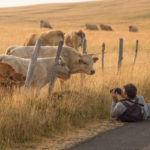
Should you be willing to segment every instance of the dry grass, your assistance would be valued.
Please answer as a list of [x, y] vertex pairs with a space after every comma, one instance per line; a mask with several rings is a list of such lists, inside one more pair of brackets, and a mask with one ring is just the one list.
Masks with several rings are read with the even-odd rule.
[[[75, 128], [85, 127], [89, 123], [103, 119], [109, 119], [109, 112], [111, 101], [109, 91], [110, 88], [123, 86], [125, 84], [131, 82], [135, 84], [138, 88], [138, 93], [144, 95], [147, 102], [150, 98], [150, 94], [149, 90], [150, 84], [150, 73], [149, 69], [150, 59], [150, 39], [150, 27], [150, 16], [149, 12], [150, 6], [149, 0], [107, 0], [100, 2], [92, 2], [73, 4], [41, 5], [29, 7], [9, 8], [0, 9], [0, 34], [1, 32], [0, 39], [1, 43], [0, 48], [0, 54], [4, 53], [7, 47], [14, 45], [23, 45], [31, 33], [39, 33], [48, 29], [39, 29], [39, 19], [45, 19], [49, 21], [55, 29], [60, 29], [65, 32], [81, 29], [85, 31], [87, 39], [87, 49], [88, 53], [98, 53], [98, 56], [101, 57], [101, 45], [104, 41], [106, 45], [105, 62], [105, 70], [102, 74], [100, 61], [94, 66], [96, 70], [96, 74], [92, 76], [86, 76], [85, 83], [83, 89], [80, 89], [80, 80], [79, 75], [74, 75], [70, 80], [66, 82], [67, 86], [67, 91], [61, 94], [60, 89], [59, 82], [56, 83], [53, 97], [49, 100], [46, 98], [47, 94], [47, 88], [44, 88], [38, 99], [34, 99], [32, 96], [26, 95], [22, 91], [21, 93], [16, 90], [13, 98], [6, 97], [1, 97], [0, 106], [0, 149], [4, 148], [8, 146], [12, 146], [16, 143], [23, 143], [27, 141], [36, 140], [43, 136], [54, 136], [66, 132]], [[84, 30], [84, 23], [93, 23], [97, 24], [102, 23], [111, 25], [115, 32], [95, 31], [88, 31]], [[124, 55], [123, 64], [120, 72], [117, 75], [118, 43], [120, 37], [124, 38]], [[139, 39], [139, 51], [136, 63], [133, 69], [132, 65], [134, 56], [136, 39]], [[139, 33], [128, 33], [128, 27], [130, 24], [139, 26]]]

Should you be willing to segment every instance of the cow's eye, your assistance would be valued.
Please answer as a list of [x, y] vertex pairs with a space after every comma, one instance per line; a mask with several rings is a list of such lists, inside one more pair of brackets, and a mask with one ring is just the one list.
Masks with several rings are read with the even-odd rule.
[[86, 61], [85, 63], [84, 61], [83, 64], [87, 65]]
[[13, 77], [11, 76], [8, 78], [11, 80], [13, 80]]

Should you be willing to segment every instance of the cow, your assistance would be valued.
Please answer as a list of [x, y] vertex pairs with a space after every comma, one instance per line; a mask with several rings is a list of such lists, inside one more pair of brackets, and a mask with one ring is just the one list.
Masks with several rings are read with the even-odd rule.
[[7, 78], [8, 78], [16, 82], [20, 82], [21, 84], [22, 86], [26, 78], [23, 74], [16, 72], [14, 68], [9, 64], [8, 63], [4, 63], [0, 62], [0, 74]]
[[[23, 82], [16, 80], [18, 81], [14, 80], [13, 79], [11, 75], [10, 78], [7, 77], [1, 74], [0, 75], [0, 97], [12, 96], [13, 92], [16, 91], [16, 87], [18, 89], [19, 87], [19, 90], [21, 86], [24, 85], [24, 81], [25, 83], [24, 79]], [[15, 73], [18, 74], [20, 77], [20, 74], [19, 73]]]
[[[39, 93], [40, 89], [46, 85], [46, 84], [50, 82], [51, 78], [51, 76], [54, 64], [55, 64], [55, 57], [51, 57], [47, 58], [38, 58], [37, 61], [34, 72], [31, 84], [31, 86], [36, 88], [36, 96]], [[12, 66], [15, 70], [15, 71], [24, 75], [25, 77], [26, 75], [28, 70], [29, 62], [30, 64], [30, 59], [26, 59], [10, 55], [5, 55], [5, 54], [0, 56], [0, 62], [6, 62]], [[69, 78], [70, 74], [69, 73], [69, 69], [65, 63], [65, 62], [61, 56], [58, 61], [58, 63], [56, 67], [56, 77], [60, 78], [65, 79]]]
[[54, 31], [42, 32], [40, 35], [36, 34], [32, 34], [29, 39], [27, 43], [27, 44], [24, 45], [30, 46], [35, 45], [37, 39], [41, 39], [42, 41], [42, 46], [57, 46], [59, 44], [60, 40], [63, 40], [64, 42], [64, 33], [61, 31], [58, 30]]
[[108, 25], [100, 24], [100, 26], [101, 30], [110, 31], [112, 31], [112, 27]]
[[15, 87], [20, 87], [24, 85], [25, 81], [25, 76], [23, 74], [19, 73], [17, 73], [11, 65], [7, 63], [1, 63], [0, 61], [0, 87], [3, 88], [7, 88], [11, 89]]
[[40, 28], [47, 28], [52, 29], [52, 27], [47, 21], [41, 20], [40, 21]]
[[[81, 54], [73, 48], [67, 46], [63, 46], [61, 53], [61, 55], [65, 61], [66, 63], [69, 68], [71, 74], [78, 73], [85, 73], [89, 75], [91, 75], [95, 73], [95, 70], [93, 68], [93, 63], [94, 63], [99, 59], [91, 54]], [[18, 57], [27, 58], [31, 58], [32, 52], [33, 54], [34, 46], [24, 46], [20, 47], [20, 46], [10, 51], [9, 55], [13, 55]], [[58, 46], [41, 46], [40, 49], [39, 54], [39, 58], [50, 57], [55, 57], [57, 52]]]
[[[16, 86], [16, 82], [12, 80], [11, 79], [6, 77], [1, 74], [0, 75], [0, 90], [10, 90], [7, 92], [10, 92], [11, 91], [12, 93], [12, 87]], [[2, 93], [0, 93], [0, 94], [4, 94]]]
[[[63, 46], [61, 53], [61, 55], [64, 59], [70, 71], [70, 76], [71, 74], [80, 73], [84, 73], [89, 75], [93, 75], [95, 72], [95, 70], [93, 68], [93, 63], [95, 63], [98, 59], [98, 57], [95, 57], [91, 54], [81, 54], [73, 48], [67, 46]], [[31, 58], [32, 52], [33, 54], [34, 47], [32, 46], [23, 46], [21, 47], [17, 47], [10, 52], [9, 55], [12, 55], [25, 58]], [[40, 58], [49, 57], [51, 56], [52, 57], [56, 56], [57, 51], [58, 47], [59, 46], [41, 46], [40, 49], [39, 56]], [[63, 80], [65, 79], [59, 81], [61, 81], [61, 89], [63, 89]]]
[[77, 51], [79, 47], [82, 47], [83, 43], [84, 38], [85, 40], [85, 33], [81, 30], [78, 31], [74, 31], [70, 33], [65, 34], [65, 38], [64, 42], [65, 40], [65, 45], [69, 46], [76, 49]]
[[138, 32], [138, 28], [135, 26], [131, 26], [130, 24], [129, 28], [129, 32]]
[[89, 30], [98, 30], [98, 29], [97, 25], [93, 24], [85, 24], [86, 29]]

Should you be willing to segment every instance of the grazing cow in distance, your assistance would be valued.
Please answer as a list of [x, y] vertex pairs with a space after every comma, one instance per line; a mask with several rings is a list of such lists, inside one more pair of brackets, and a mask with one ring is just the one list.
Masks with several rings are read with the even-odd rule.
[[[55, 57], [50, 57], [48, 58], [38, 58], [35, 66], [35, 70], [34, 71], [32, 80], [31, 85], [32, 86], [36, 88], [36, 96], [39, 93], [40, 89], [46, 85], [46, 84], [50, 82], [52, 73], [53, 67], [55, 64]], [[0, 62], [6, 62], [10, 64], [15, 70], [15, 71], [20, 73], [26, 76], [28, 70], [29, 62], [30, 64], [30, 59], [26, 59], [10, 55], [1, 55], [0, 58]], [[58, 63], [56, 67], [56, 77], [63, 78], [61, 79], [66, 79], [70, 77], [70, 73], [69, 69], [66, 64], [62, 57], [60, 57], [58, 61]]]
[[97, 25], [93, 24], [86, 24], [85, 26], [87, 30], [98, 30], [98, 29]]
[[59, 44], [60, 40], [63, 40], [64, 42], [64, 33], [61, 31], [58, 30], [54, 31], [42, 32], [40, 35], [36, 34], [32, 34], [29, 39], [27, 43], [27, 44], [24, 45], [30, 46], [35, 45], [35, 44], [37, 40], [37, 39], [41, 39], [42, 41], [42, 46], [57, 46]]
[[85, 33], [81, 30], [77, 31], [74, 31], [70, 33], [65, 34], [65, 45], [69, 46], [76, 49], [77, 51], [80, 46], [81, 48], [83, 44], [83, 40], [85, 39]]
[[40, 28], [47, 28], [52, 29], [52, 27], [47, 21], [41, 20], [40, 23]]
[[138, 32], [138, 28], [135, 26], [131, 26], [130, 24], [129, 28], [129, 32]]
[[108, 25], [100, 24], [100, 26], [101, 30], [110, 31], [112, 31], [112, 27]]

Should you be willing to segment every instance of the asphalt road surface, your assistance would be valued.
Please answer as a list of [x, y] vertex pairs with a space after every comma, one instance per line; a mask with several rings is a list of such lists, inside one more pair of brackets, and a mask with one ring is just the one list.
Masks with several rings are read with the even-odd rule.
[[116, 129], [101, 133], [95, 137], [94, 137], [79, 144], [67, 150], [150, 150], [150, 119], [148, 120], [143, 122], [137, 123], [128, 123], [121, 127], [119, 127]]

